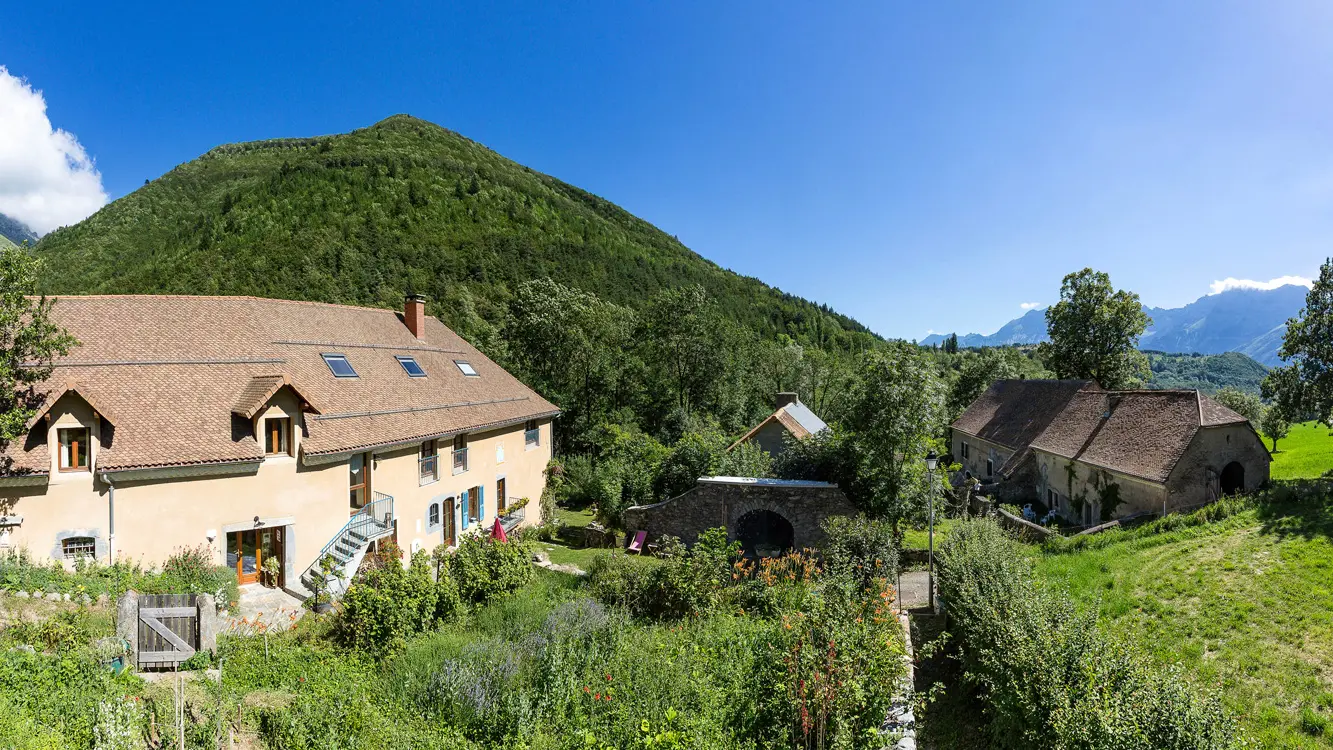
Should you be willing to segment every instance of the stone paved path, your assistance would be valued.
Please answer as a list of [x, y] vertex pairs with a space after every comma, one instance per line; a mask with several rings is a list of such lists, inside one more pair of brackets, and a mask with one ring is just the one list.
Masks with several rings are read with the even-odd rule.
[[228, 618], [227, 625], [227, 632], [238, 633], [252, 633], [267, 630], [284, 630], [290, 627], [306, 613], [300, 600], [280, 589], [268, 588], [258, 584], [241, 586], [239, 601]]

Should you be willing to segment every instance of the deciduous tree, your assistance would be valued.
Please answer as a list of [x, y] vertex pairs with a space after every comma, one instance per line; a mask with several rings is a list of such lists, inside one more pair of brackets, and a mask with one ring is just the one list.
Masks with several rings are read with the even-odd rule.
[[1218, 391], [1213, 397], [1217, 402], [1245, 417], [1254, 427], [1259, 428], [1264, 415], [1264, 408], [1258, 396], [1245, 392], [1233, 387], [1226, 387]]
[[1288, 365], [1273, 371], [1265, 381], [1265, 395], [1272, 394], [1284, 408], [1284, 416], [1290, 418], [1294, 412], [1312, 415], [1327, 425], [1333, 426], [1333, 259], [1329, 259], [1322, 265], [1320, 275], [1307, 295], [1306, 304], [1299, 316], [1288, 321], [1287, 328], [1279, 355]]
[[1139, 339], [1151, 321], [1144, 311], [1137, 294], [1113, 288], [1108, 274], [1087, 268], [1064, 277], [1059, 302], [1049, 308], [1046, 313], [1050, 342], [1041, 345], [1041, 355], [1047, 366], [1059, 377], [1069, 379], [1091, 379], [1108, 389], [1136, 387], [1151, 375], [1147, 359], [1137, 348]]
[[21, 435], [25, 424], [32, 416], [40, 398], [36, 386], [51, 376], [54, 357], [66, 355], [78, 342], [50, 318], [54, 299], [29, 296], [34, 292], [39, 262], [25, 250], [10, 246], [0, 249], [0, 447]]

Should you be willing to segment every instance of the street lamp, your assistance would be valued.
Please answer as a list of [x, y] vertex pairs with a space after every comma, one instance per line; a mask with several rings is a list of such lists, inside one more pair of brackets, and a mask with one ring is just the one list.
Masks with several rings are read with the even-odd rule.
[[938, 464], [938, 455], [931, 449], [925, 457], [929, 481], [929, 511], [928, 530], [929, 546], [928, 559], [929, 581], [929, 604], [932, 615], [935, 611], [935, 584], [933, 564], [934, 486], [933, 477]]

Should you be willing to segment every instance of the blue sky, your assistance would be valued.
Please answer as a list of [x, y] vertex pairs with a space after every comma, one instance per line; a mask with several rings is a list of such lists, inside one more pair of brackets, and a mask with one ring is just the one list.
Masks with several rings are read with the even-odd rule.
[[[49, 161], [30, 167], [36, 148], [0, 148], [0, 198], [47, 221], [95, 201], [86, 154], [111, 200], [222, 142], [343, 132], [403, 111], [439, 123], [519, 161], [613, 200], [719, 264], [851, 314], [884, 335], [921, 338], [930, 330], [992, 331], [1030, 304], [1050, 304], [1065, 273], [1092, 264], [1154, 306], [1178, 306], [1209, 292], [1213, 282], [1314, 276], [1333, 244], [1333, 3], [1304, 1], [918, 3], [895, 0], [863, 3], [370, 3], [180, 5], [11, 4], [0, 27], [0, 65], [43, 95], [49, 124], [78, 139], [57, 148], [84, 182], [68, 187]], [[0, 142], [11, 117], [0, 97]]]

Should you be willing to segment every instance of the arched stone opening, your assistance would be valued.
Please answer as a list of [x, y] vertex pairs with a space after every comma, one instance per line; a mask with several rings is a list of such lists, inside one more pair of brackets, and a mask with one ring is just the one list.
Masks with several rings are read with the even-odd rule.
[[765, 509], [758, 509], [746, 513], [739, 517], [735, 526], [735, 539], [741, 542], [744, 551], [747, 556], [764, 557], [772, 557], [781, 555], [794, 546], [794, 529], [790, 521], [778, 513]]
[[1245, 469], [1241, 463], [1233, 461], [1225, 466], [1221, 473], [1219, 481], [1221, 494], [1225, 496], [1236, 494], [1244, 490], [1245, 484]]

